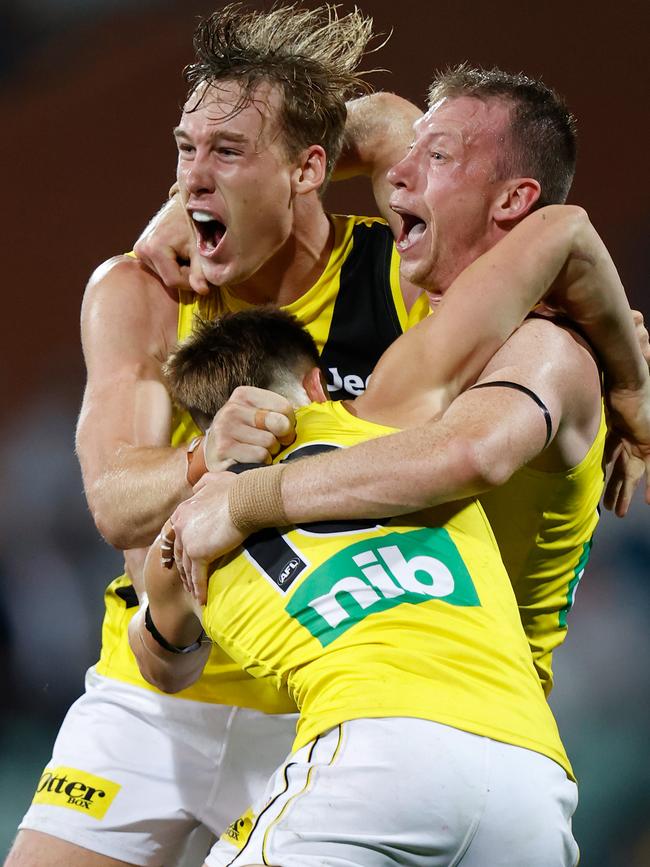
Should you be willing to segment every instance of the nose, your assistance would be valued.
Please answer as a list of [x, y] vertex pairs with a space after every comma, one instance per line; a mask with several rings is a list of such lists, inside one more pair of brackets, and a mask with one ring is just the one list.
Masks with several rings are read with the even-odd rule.
[[387, 178], [390, 184], [397, 189], [402, 188], [409, 188], [412, 184], [414, 176], [414, 161], [413, 148], [407, 152], [404, 158], [394, 165], [387, 173]]
[[197, 196], [203, 194], [208, 194], [214, 192], [215, 186], [214, 179], [209, 164], [209, 159], [205, 157], [197, 150], [194, 158], [188, 165], [179, 165], [179, 175], [182, 175], [185, 187], [190, 195]]

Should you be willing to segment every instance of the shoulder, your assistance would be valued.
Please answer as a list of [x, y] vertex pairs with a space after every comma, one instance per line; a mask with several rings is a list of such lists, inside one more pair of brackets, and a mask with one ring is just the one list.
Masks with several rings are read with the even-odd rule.
[[511, 336], [496, 354], [486, 369], [490, 369], [496, 364], [513, 364], [553, 375], [568, 375], [572, 378], [590, 370], [593, 380], [599, 381], [597, 363], [593, 353], [586, 341], [566, 321], [548, 317], [534, 316], [527, 319]]
[[130, 341], [154, 355], [165, 354], [176, 339], [178, 312], [178, 298], [176, 293], [164, 286], [155, 274], [134, 257], [122, 255], [109, 259], [96, 268], [89, 278], [84, 295], [81, 314], [82, 337], [86, 347], [88, 343], [104, 343], [118, 333], [121, 341]]
[[167, 288], [154, 273], [135, 257], [130, 255], [118, 255], [105, 261], [94, 270], [87, 283], [84, 299], [92, 302], [96, 299], [106, 295], [122, 296], [133, 291], [138, 290], [140, 298], [157, 303], [178, 303], [178, 297], [176, 292]]
[[534, 316], [526, 320], [495, 355], [478, 380], [506, 380], [521, 384], [532, 390], [548, 409], [557, 432], [551, 452], [559, 452], [562, 466], [573, 466], [578, 462], [595, 437], [600, 424], [601, 412], [601, 376], [595, 357], [585, 340], [564, 321]]

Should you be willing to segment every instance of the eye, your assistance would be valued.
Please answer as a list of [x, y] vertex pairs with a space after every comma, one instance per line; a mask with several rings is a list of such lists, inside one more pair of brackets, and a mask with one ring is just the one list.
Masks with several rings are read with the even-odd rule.
[[178, 152], [184, 156], [193, 155], [195, 151], [194, 146], [186, 142], [178, 142], [177, 144]]
[[216, 149], [219, 156], [227, 158], [233, 158], [241, 155], [241, 151], [230, 147], [223, 146]]
[[432, 160], [436, 161], [440, 161], [444, 160], [444, 158], [443, 154], [438, 151], [433, 151], [432, 150], [431, 155]]

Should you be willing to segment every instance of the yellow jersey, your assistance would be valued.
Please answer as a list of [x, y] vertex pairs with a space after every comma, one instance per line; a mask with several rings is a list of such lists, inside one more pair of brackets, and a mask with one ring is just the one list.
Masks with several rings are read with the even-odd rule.
[[[285, 308], [299, 319], [316, 340], [328, 378], [328, 388], [333, 397], [353, 397], [361, 393], [376, 363], [387, 347], [407, 328], [425, 316], [428, 311], [426, 296], [421, 296], [407, 313], [399, 284], [399, 260], [390, 230], [385, 221], [375, 218], [333, 215], [334, 243], [327, 265], [316, 283], [297, 300]], [[271, 680], [255, 679], [243, 672], [221, 648], [215, 646], [202, 677], [194, 685], [178, 693], [178, 697], [257, 709], [270, 713], [295, 712], [295, 706], [285, 691], [279, 692]], [[101, 655], [95, 669], [102, 675], [154, 690], [142, 677], [128, 643], [128, 625], [137, 608], [138, 600], [128, 576], [122, 575], [111, 583], [106, 590]], [[189, 292], [181, 293], [179, 301], [178, 340], [182, 340], [191, 334], [195, 315], [211, 318], [249, 306], [223, 287], [205, 297]], [[171, 445], [182, 446], [200, 433], [188, 413], [174, 412]]]
[[[511, 586], [490, 527], [477, 500], [465, 501], [388, 521], [328, 522], [260, 531], [249, 538], [243, 547], [223, 558], [209, 580], [208, 603], [203, 610], [203, 627], [246, 671], [289, 692], [300, 710], [296, 750], [336, 724], [350, 719], [395, 716], [423, 718], [543, 753], [572, 773], [531, 658]], [[297, 411], [297, 440], [281, 456], [282, 461], [388, 434], [392, 429], [353, 417], [341, 403], [315, 404]]]
[[567, 632], [567, 617], [573, 603], [577, 587], [585, 569], [592, 543], [592, 537], [599, 518], [598, 507], [604, 484], [603, 452], [606, 434], [606, 423], [603, 411], [598, 434], [583, 460], [574, 468], [558, 473], [541, 472], [528, 467], [522, 468], [504, 485], [482, 495], [480, 499], [496, 536], [516, 596], [523, 625], [529, 641], [535, 665], [546, 695], [550, 693], [553, 684], [552, 653], [563, 641]]

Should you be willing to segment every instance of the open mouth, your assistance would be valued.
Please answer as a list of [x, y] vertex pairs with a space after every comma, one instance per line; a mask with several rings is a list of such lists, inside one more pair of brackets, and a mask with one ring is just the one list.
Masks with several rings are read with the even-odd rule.
[[210, 212], [196, 210], [191, 212], [191, 216], [197, 233], [199, 252], [203, 255], [209, 255], [215, 252], [227, 231], [225, 224], [215, 218]]
[[423, 235], [426, 230], [426, 222], [416, 215], [405, 211], [400, 211], [399, 214], [401, 221], [401, 230], [396, 243], [398, 250], [405, 250], [412, 246]]

